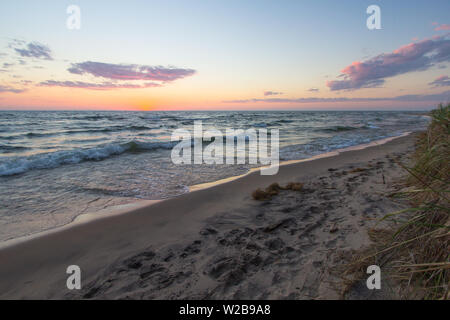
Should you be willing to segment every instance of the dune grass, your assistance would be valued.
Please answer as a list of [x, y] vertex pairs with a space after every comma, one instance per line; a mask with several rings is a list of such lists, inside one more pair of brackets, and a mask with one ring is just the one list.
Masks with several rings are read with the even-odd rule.
[[390, 220], [401, 225], [391, 231], [370, 229], [369, 235], [375, 243], [374, 247], [360, 255], [348, 266], [347, 273], [351, 274], [369, 264], [383, 264], [382, 269], [387, 270], [392, 278], [399, 286], [399, 292], [400, 298], [409, 299], [449, 299], [450, 263], [450, 193], [450, 104], [441, 105], [430, 113], [431, 121], [427, 130], [419, 135], [416, 144], [416, 150], [412, 160], [412, 167], [399, 163], [408, 173], [404, 188], [395, 195], [407, 199], [412, 207], [386, 215], [382, 220]]

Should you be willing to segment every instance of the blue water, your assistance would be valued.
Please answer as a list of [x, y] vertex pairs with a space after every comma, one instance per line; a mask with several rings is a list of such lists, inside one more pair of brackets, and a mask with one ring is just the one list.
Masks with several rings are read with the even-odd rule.
[[114, 205], [127, 203], [142, 199], [161, 199], [171, 197], [187, 192], [189, 186], [246, 173], [250, 165], [176, 165], [171, 162], [170, 153], [175, 143], [170, 141], [173, 130], [183, 128], [193, 131], [193, 122], [202, 119], [204, 130], [214, 127], [219, 130], [256, 128], [279, 129], [280, 137], [280, 160], [300, 159], [346, 147], [353, 146], [425, 128], [428, 120], [423, 114], [403, 112], [235, 112], [142, 112], [52, 111], [0, 111], [0, 241], [44, 230], [68, 223], [81, 213], [92, 212]]

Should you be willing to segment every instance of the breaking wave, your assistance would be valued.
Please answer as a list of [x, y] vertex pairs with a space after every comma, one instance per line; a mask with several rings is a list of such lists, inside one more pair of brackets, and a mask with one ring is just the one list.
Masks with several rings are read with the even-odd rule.
[[40, 154], [32, 156], [9, 159], [0, 162], [0, 176], [5, 176], [21, 174], [34, 169], [45, 169], [54, 168], [68, 164], [74, 164], [86, 161], [100, 161], [108, 158], [112, 156], [119, 155], [128, 152], [133, 153], [150, 151], [162, 149], [170, 149], [174, 146], [176, 142], [150, 142], [130, 141], [130, 142], [119, 144], [110, 144], [103, 146], [87, 149], [79, 149]]

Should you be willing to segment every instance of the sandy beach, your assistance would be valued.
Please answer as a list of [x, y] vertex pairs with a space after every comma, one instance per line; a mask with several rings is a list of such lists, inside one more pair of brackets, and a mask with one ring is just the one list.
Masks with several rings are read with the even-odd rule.
[[[402, 160], [413, 150], [414, 136], [410, 135], [364, 149], [343, 152], [338, 155], [281, 166], [276, 176], [261, 176], [257, 171], [238, 179], [116, 215], [77, 224], [23, 241], [6, 245], [0, 251], [0, 298], [8, 299], [208, 299], [339, 299], [338, 280], [332, 271], [343, 255], [370, 244], [366, 229], [377, 223], [376, 219], [402, 206], [386, 197], [395, 183], [404, 173], [394, 160]], [[300, 182], [304, 184], [302, 191], [283, 190], [269, 201], [256, 201], [250, 196], [256, 188], [264, 188], [273, 183]], [[66, 268], [70, 265], [79, 265], [82, 273], [82, 289], [71, 291], [66, 288]]]
[[312, 300], [435, 300], [450, 300], [450, 25], [448, 0], [402, 2], [310, 1], [137, 1], [125, 2], [73, 1], [1, 1], [0, 67], [0, 300], [60, 300], [75, 301], [142, 300], [151, 314], [162, 314], [167, 318], [219, 318], [238, 315], [280, 318], [281, 313], [298, 314]]

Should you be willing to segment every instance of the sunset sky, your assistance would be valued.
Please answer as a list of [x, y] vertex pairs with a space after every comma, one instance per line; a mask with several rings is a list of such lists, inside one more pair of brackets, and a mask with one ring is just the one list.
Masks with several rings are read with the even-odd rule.
[[[171, 1], [102, 1], [98, 0], [44, 1], [0, 1], [0, 109], [57, 109], [160, 110], [309, 109], [427, 109], [450, 99], [450, 0], [419, 1], [380, 1], [376, 0], [328, 1], [247, 1], [205, 1], [195, 0]], [[373, 4], [381, 8], [381, 30], [369, 30], [366, 25], [368, 6]], [[81, 10], [81, 29], [70, 30], [65, 24], [69, 16], [66, 11], [69, 5], [77, 5]]]

